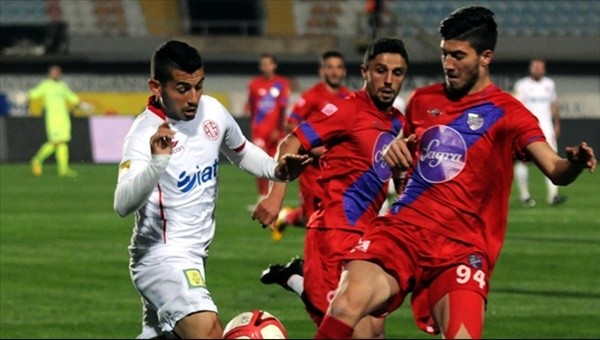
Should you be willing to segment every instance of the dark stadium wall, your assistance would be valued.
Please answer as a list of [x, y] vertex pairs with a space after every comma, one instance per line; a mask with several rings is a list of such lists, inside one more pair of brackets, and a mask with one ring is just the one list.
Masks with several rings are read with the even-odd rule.
[[[0, 154], [0, 162], [29, 162], [39, 148], [46, 140], [45, 126], [43, 118], [31, 118], [11, 117], [9, 118], [0, 118], [0, 126], [5, 125], [5, 130], [1, 131], [0, 142], [0, 146], [7, 147]], [[72, 118], [72, 139], [70, 145], [70, 159], [72, 163], [79, 162], [92, 162], [90, 136], [89, 127], [87, 118]], [[54, 163], [54, 157], [52, 156], [46, 161]]]
[[[70, 144], [70, 156], [72, 162], [118, 163], [121, 156], [122, 141], [131, 122], [127, 117], [93, 117], [89, 118], [72, 118], [72, 140]], [[10, 163], [28, 162], [45, 140], [44, 121], [40, 118], [2, 117], [0, 121], [0, 163]], [[564, 147], [577, 144], [585, 140], [595, 149], [596, 154], [600, 154], [600, 119], [562, 119], [561, 124], [561, 132], [559, 140], [559, 154], [565, 156]], [[246, 137], [250, 138], [248, 118], [236, 118], [237, 121]], [[99, 119], [97, 123], [90, 124], [90, 120]], [[54, 157], [50, 157], [48, 161], [54, 162]], [[107, 131], [112, 131], [112, 135]]]

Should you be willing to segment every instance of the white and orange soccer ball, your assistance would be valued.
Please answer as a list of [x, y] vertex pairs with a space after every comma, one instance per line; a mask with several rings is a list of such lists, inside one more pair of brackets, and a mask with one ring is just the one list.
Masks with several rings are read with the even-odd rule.
[[224, 330], [223, 339], [287, 339], [287, 333], [281, 322], [273, 315], [263, 310], [254, 309], [254, 310], [241, 313], [236, 316], [228, 322]]

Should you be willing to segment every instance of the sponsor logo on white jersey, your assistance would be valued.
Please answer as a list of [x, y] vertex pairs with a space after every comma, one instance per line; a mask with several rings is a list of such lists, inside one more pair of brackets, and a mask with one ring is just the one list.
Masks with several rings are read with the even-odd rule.
[[187, 171], [183, 171], [179, 174], [178, 179], [177, 186], [181, 192], [186, 193], [190, 191], [194, 188], [212, 180], [216, 180], [218, 172], [218, 159], [215, 159], [211, 166], [210, 165], [203, 167], [196, 165], [196, 171], [189, 173]]

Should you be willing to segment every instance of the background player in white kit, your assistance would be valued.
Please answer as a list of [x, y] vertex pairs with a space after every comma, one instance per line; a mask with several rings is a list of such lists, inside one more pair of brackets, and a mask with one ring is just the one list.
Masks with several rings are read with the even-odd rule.
[[153, 53], [149, 86], [152, 93], [145, 110], [136, 119], [126, 137], [114, 198], [114, 209], [121, 217], [135, 212], [135, 222], [130, 247], [130, 272], [133, 283], [142, 298], [143, 306], [142, 332], [137, 338], [150, 338], [173, 335], [182, 338], [221, 338], [223, 330], [216, 307], [206, 286], [204, 265], [215, 230], [214, 214], [217, 192], [219, 157], [220, 152], [240, 168], [254, 175], [273, 180], [293, 180], [311, 160], [307, 156], [289, 155], [279, 163], [245, 138], [237, 124], [225, 107], [212, 97], [203, 95], [204, 72], [202, 58], [196, 49], [181, 41], [167, 41]]
[[[540, 59], [532, 59], [530, 63], [528, 76], [520, 79], [515, 83], [514, 90], [515, 95], [537, 118], [541, 128], [549, 145], [557, 152], [557, 141], [560, 131], [559, 111], [555, 86], [555, 82], [550, 78], [546, 77], [546, 68], [545, 61]], [[535, 206], [536, 203], [531, 196], [528, 187], [528, 165], [520, 161], [515, 161], [515, 177], [521, 201], [528, 206]], [[566, 197], [558, 194], [558, 186], [554, 185], [548, 178], [545, 178], [547, 190], [547, 202], [552, 205], [556, 205], [566, 202]]]

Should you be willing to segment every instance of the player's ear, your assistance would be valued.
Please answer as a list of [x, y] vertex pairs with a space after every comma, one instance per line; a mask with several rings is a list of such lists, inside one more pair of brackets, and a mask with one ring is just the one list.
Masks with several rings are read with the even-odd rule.
[[491, 50], [486, 50], [481, 54], [480, 59], [481, 57], [481, 62], [486, 66], [488, 66], [491, 62], [493, 58], [493, 51]]
[[361, 74], [362, 79], [366, 81], [367, 79], [368, 68], [365, 64], [361, 64], [360, 66]]
[[158, 80], [151, 78], [153, 79], [149, 79], [148, 84], [150, 90], [155, 96], [159, 97], [160, 95], [161, 84], [160, 83]]

